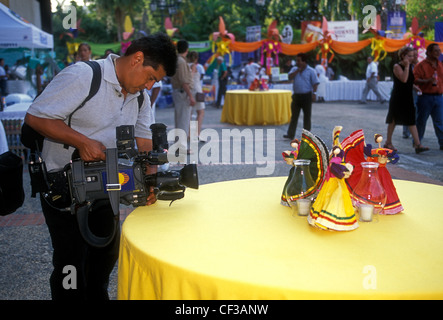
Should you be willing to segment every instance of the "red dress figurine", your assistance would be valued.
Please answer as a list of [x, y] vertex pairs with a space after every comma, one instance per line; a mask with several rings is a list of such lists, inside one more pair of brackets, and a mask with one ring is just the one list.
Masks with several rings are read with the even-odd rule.
[[351, 163], [354, 167], [353, 174], [345, 181], [351, 194], [360, 180], [362, 170], [361, 166], [361, 162], [379, 162], [378, 173], [380, 182], [384, 189], [387, 197], [386, 203], [380, 214], [391, 215], [402, 212], [404, 209], [400, 201], [390, 174], [386, 166], [387, 162], [394, 164], [398, 162], [399, 158], [395, 150], [380, 147], [383, 137], [377, 134], [374, 137], [376, 142], [380, 146], [377, 148], [373, 149], [371, 144], [365, 144], [363, 130], [360, 129], [352, 133], [350, 136], [343, 140], [342, 145], [344, 152], [344, 158], [347, 163]]

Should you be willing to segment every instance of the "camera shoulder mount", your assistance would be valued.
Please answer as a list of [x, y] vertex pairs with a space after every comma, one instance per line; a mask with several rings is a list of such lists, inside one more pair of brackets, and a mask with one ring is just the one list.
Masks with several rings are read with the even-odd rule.
[[71, 207], [71, 212], [76, 214], [80, 232], [86, 242], [95, 247], [105, 247], [112, 241], [118, 229], [119, 217], [120, 192], [121, 188], [118, 176], [118, 153], [116, 148], [106, 149], [106, 167], [107, 181], [106, 188], [114, 215], [113, 230], [107, 237], [99, 237], [92, 233], [89, 227], [88, 220], [88, 213], [92, 203], [86, 199], [86, 195], [87, 191], [86, 186], [86, 177], [84, 167], [84, 163], [81, 159], [73, 160], [71, 165], [72, 185], [72, 193], [73, 201]]

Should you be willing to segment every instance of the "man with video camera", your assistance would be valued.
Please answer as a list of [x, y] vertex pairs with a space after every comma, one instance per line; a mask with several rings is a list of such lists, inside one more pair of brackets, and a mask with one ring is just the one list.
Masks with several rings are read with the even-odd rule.
[[[78, 63], [68, 67], [57, 75], [30, 107], [24, 122], [45, 137], [42, 154], [48, 172], [62, 170], [71, 160], [73, 152], [77, 151], [83, 162], [106, 160], [106, 148], [116, 148], [116, 127], [123, 125], [134, 125], [135, 139], [139, 151], [147, 152], [152, 150], [152, 135], [149, 127], [154, 122], [149, 97], [143, 93], [145, 88], [149, 90], [153, 85], [165, 76], [171, 76], [175, 74], [177, 57], [176, 49], [168, 36], [160, 33], [132, 41], [123, 57], [111, 54], [105, 59], [97, 60], [102, 74], [99, 89], [96, 94], [81, 107], [77, 109], [88, 95], [94, 78], [92, 68], [85, 63]], [[41, 205], [51, 237], [54, 251], [53, 258], [54, 269], [50, 279], [52, 299], [71, 299], [90, 300], [109, 299], [107, 290], [110, 274], [118, 258], [119, 232], [117, 232], [111, 242], [104, 247], [100, 248], [89, 245], [81, 236], [76, 218], [69, 209], [56, 209], [41, 195]], [[93, 203], [89, 211], [89, 226], [96, 235], [106, 235], [112, 223], [113, 211], [109, 200], [101, 200]], [[76, 272], [76, 284], [66, 287], [66, 266], [73, 267]], [[155, 195], [150, 192], [147, 202], [148, 206], [156, 201]], [[156, 172], [156, 166], [148, 166], [147, 171], [152, 173]], [[140, 93], [144, 95], [141, 106], [139, 97]]]

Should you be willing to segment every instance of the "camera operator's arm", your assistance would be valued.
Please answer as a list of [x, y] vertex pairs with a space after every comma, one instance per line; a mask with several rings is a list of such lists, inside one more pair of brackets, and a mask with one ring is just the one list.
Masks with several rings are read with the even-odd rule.
[[57, 119], [50, 119], [37, 117], [27, 113], [24, 121], [35, 130], [46, 137], [59, 142], [70, 145], [78, 149], [81, 158], [86, 162], [92, 161], [105, 160], [105, 155], [104, 151], [106, 150], [105, 146], [99, 141], [93, 140], [78, 132], [69, 127], [64, 121]]
[[[138, 137], [135, 138], [137, 146], [139, 152], [147, 152], [152, 151], [152, 140]], [[147, 199], [147, 205], [150, 205], [156, 202], [156, 197], [154, 193], [154, 188], [152, 185], [150, 188], [150, 192]], [[150, 165], [147, 166], [146, 174], [150, 175], [153, 174], [157, 173], [157, 166], [155, 165], [152, 166]]]

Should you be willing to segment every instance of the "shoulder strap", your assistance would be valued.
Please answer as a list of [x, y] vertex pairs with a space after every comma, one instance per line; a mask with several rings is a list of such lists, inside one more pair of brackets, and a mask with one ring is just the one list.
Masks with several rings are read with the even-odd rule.
[[[90, 90], [88, 95], [80, 105], [69, 115], [68, 120], [68, 126], [71, 127], [71, 119], [74, 113], [85, 105], [85, 103], [91, 99], [98, 91], [100, 87], [102, 75], [101, 73], [101, 69], [99, 63], [95, 61], [84, 61], [84, 63], [85, 63], [91, 67], [93, 71], [93, 75], [91, 83]], [[68, 145], [64, 145], [64, 148], [68, 149], [69, 147]]]
[[93, 77], [91, 83], [90, 90], [88, 95], [82, 103], [69, 115], [68, 124], [69, 128], [71, 125], [71, 119], [73, 114], [78, 110], [84, 106], [86, 102], [90, 100], [98, 91], [100, 87], [101, 79], [101, 69], [99, 64], [95, 61], [85, 61], [83, 62], [87, 64], [91, 67], [93, 71]]
[[139, 112], [142, 106], [143, 106], [144, 100], [144, 94], [143, 90], [141, 90], [139, 96], [137, 97], [139, 110]]

